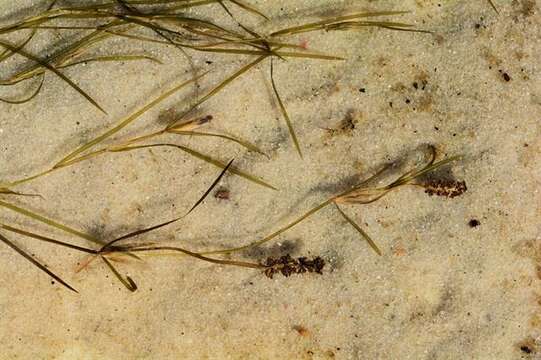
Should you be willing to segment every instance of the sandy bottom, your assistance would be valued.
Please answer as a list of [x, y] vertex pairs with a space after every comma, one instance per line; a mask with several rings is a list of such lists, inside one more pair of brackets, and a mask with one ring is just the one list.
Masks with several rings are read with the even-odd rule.
[[[264, 33], [328, 16], [368, 10], [410, 10], [409, 14], [388, 18], [434, 32], [430, 34], [373, 29], [303, 34], [292, 39], [310, 49], [345, 57], [344, 61], [293, 59], [275, 61], [275, 81], [296, 129], [304, 157], [298, 157], [273, 94], [266, 60], [198, 108], [194, 115], [213, 115], [213, 120], [203, 130], [232, 135], [251, 141], [268, 155], [263, 156], [221, 139], [167, 135], [162, 141], [189, 146], [226, 162], [234, 157], [236, 166], [267, 181], [279, 190], [268, 189], [228, 173], [204, 203], [183, 220], [142, 237], [136, 241], [166, 243], [197, 251], [241, 246], [264, 237], [328, 198], [370, 175], [387, 163], [416, 156], [428, 144], [435, 146], [439, 158], [463, 155], [445, 170], [456, 179], [465, 181], [469, 191], [457, 198], [429, 197], [418, 187], [404, 187], [369, 205], [342, 205], [342, 209], [370, 234], [384, 254], [378, 257], [333, 207], [328, 207], [266, 245], [225, 258], [257, 262], [269, 256], [321, 256], [326, 262], [323, 273], [267, 277], [258, 270], [216, 265], [181, 256], [145, 256], [142, 261], [126, 258], [117, 267], [136, 281], [139, 290], [130, 294], [98, 260], [76, 273], [76, 269], [90, 258], [83, 254], [0, 231], [47, 264], [80, 292], [76, 295], [50, 279], [8, 247], [0, 243], [0, 337], [1, 359], [516, 359], [541, 358], [541, 80], [540, 70], [541, 46], [539, 5], [534, 0], [498, 0], [499, 15], [484, 1], [284, 1], [249, 0], [271, 17], [266, 22], [236, 10], [239, 19]], [[18, 179], [46, 169], [73, 149], [95, 137], [162, 92], [192, 76], [189, 63], [179, 50], [171, 46], [114, 39], [95, 47], [93, 54], [131, 53], [152, 55], [164, 62], [91, 63], [63, 71], [107, 109], [108, 115], [102, 114], [51, 72], [46, 75], [44, 89], [35, 100], [23, 105], [0, 104], [1, 172], [4, 181]], [[31, 209], [107, 241], [133, 230], [163, 222], [186, 212], [218, 175], [221, 170], [174, 148], [154, 148], [97, 157], [14, 188], [24, 193], [39, 193], [43, 198], [1, 197], [7, 201]], [[156, 107], [114, 138], [123, 140], [158, 128], [252, 58], [190, 51], [195, 68], [213, 70], [195, 89], [192, 85]], [[93, 245], [3, 209], [2, 221], [87, 247]], [[3, 24], [36, 13], [35, 1], [0, 2]], [[39, 37], [27, 49], [36, 53], [74, 34], [55, 30]], [[216, 17], [222, 23], [232, 25], [218, 6], [198, 8], [197, 14]], [[24, 86], [0, 89], [0, 96], [25, 93]], [[26, 61], [13, 57], [2, 76]]]

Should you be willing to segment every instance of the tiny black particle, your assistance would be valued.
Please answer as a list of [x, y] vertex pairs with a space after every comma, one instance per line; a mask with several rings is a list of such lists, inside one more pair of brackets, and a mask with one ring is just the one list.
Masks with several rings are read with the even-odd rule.
[[529, 354], [532, 353], [532, 348], [531, 350], [528, 346], [524, 345], [520, 347], [520, 350], [525, 353]]
[[366, 91], [366, 89], [365, 88], [361, 88], [358, 90], [362, 93], [365, 93]]
[[508, 74], [504, 72], [502, 75], [504, 80], [507, 82], [508, 82], [512, 79], [511, 78]]
[[479, 220], [475, 219], [471, 219], [468, 224], [469, 224], [469, 226], [473, 228], [479, 226], [480, 224]]

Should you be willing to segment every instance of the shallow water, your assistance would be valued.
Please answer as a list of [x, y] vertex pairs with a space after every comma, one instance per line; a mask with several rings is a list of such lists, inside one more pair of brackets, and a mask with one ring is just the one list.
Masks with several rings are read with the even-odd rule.
[[[266, 277], [258, 270], [221, 266], [179, 256], [145, 256], [144, 261], [126, 260], [117, 266], [137, 282], [138, 290], [130, 294], [98, 260], [76, 273], [89, 256], [10, 234], [10, 239], [39, 258], [80, 292], [68, 292], [6, 246], [1, 246], [0, 330], [1, 358], [43, 359], [164, 359], [168, 358], [295, 359], [503, 359], [536, 358], [540, 343], [540, 255], [541, 113], [539, 7], [534, 0], [497, 1], [499, 15], [484, 1], [318, 1], [249, 1], [271, 18], [266, 22], [236, 10], [237, 19], [265, 33], [328, 16], [370, 10], [408, 10], [412, 12], [389, 18], [431, 30], [431, 34], [374, 29], [300, 34], [293, 40], [313, 50], [344, 57], [344, 61], [292, 59], [275, 62], [275, 82], [294, 125], [304, 157], [297, 155], [272, 89], [267, 60], [200, 106], [193, 115], [214, 117], [203, 130], [237, 136], [258, 145], [268, 157], [216, 138], [166, 136], [163, 140], [189, 146], [226, 162], [234, 157], [236, 167], [260, 177], [277, 188], [276, 192], [227, 173], [218, 186], [227, 196], [217, 196], [215, 191], [187, 218], [142, 237], [140, 242], [159, 241], [197, 251], [243, 246], [277, 230], [321, 202], [374, 173], [386, 163], [414, 157], [427, 144], [435, 145], [439, 159], [462, 154], [463, 158], [445, 169], [450, 176], [466, 182], [469, 191], [457, 198], [429, 197], [418, 187], [404, 187], [369, 205], [345, 205], [341, 208], [372, 237], [384, 254], [378, 257], [336, 210], [329, 206], [262, 247], [224, 258], [258, 262], [269, 256], [320, 256], [327, 261], [323, 273]], [[106, 116], [56, 76], [47, 72], [42, 92], [31, 102], [21, 105], [0, 104], [2, 178], [12, 181], [47, 169], [72, 150], [99, 135], [167, 89], [192, 76], [190, 64], [176, 47], [114, 38], [96, 47], [92, 54], [128, 53], [153, 55], [163, 62], [91, 63], [63, 71], [107, 110]], [[105, 240], [185, 214], [220, 173], [220, 169], [172, 148], [155, 148], [100, 156], [16, 187], [16, 191], [41, 194], [42, 198], [3, 198]], [[197, 87], [190, 86], [163, 102], [111, 139], [123, 140], [159, 128], [251, 58], [193, 52], [193, 67], [213, 70]], [[3, 209], [1, 221], [86, 246], [92, 245]], [[36, 12], [34, 1], [0, 2], [4, 25]], [[75, 33], [55, 31], [36, 37], [27, 50], [42, 54]], [[234, 27], [220, 7], [208, 5], [190, 14], [208, 17]], [[24, 93], [24, 87], [0, 88], [0, 97]], [[27, 62], [14, 56], [5, 67], [11, 71]]]

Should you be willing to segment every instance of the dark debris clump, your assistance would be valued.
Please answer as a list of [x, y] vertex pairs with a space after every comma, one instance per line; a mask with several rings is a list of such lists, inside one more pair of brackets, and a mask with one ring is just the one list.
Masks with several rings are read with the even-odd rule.
[[262, 265], [265, 267], [264, 274], [268, 277], [272, 279], [275, 273], [281, 273], [284, 277], [288, 277], [293, 274], [300, 274], [308, 272], [322, 274], [322, 271], [325, 265], [325, 260], [318, 256], [311, 259], [304, 257], [300, 257], [296, 259], [293, 258], [288, 254], [278, 258], [268, 257]]
[[462, 195], [467, 191], [467, 187], [465, 181], [447, 180], [435, 180], [430, 180], [422, 184], [425, 189], [425, 193], [431, 196], [433, 195], [446, 197], [451, 198]]

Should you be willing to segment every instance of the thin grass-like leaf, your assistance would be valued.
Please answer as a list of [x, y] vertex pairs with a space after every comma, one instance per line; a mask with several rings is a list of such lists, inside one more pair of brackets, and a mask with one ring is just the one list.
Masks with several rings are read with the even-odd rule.
[[493, 9], [498, 15], [499, 13], [499, 11], [495, 4], [493, 0], [488, 0], [489, 3]]
[[66, 68], [71, 67], [82, 64], [86, 64], [94, 62], [112, 62], [131, 61], [135, 61], [146, 60], [154, 62], [160, 64], [164, 64], [158, 59], [150, 56], [144, 55], [114, 55], [110, 56], [102, 56], [96, 57], [80, 60], [63, 65], [58, 68]]
[[[33, 29], [30, 34], [26, 39], [16, 46], [17, 49], [23, 49], [32, 39], [34, 37], [36, 33], [36, 29]], [[4, 49], [0, 56], [0, 62], [2, 62], [8, 59], [17, 53], [8, 49]]]
[[55, 168], [59, 167], [73, 159], [83, 152], [102, 142], [112, 136], [125, 127], [129, 125], [143, 114], [151, 109], [156, 105], [175, 93], [187, 85], [205, 76], [209, 72], [206, 72], [189, 80], [185, 81], [162, 94], [152, 101], [134, 113], [128, 116], [117, 125], [96, 138], [78, 148], [66, 156], [54, 166]]
[[199, 199], [190, 209], [187, 213], [186, 216], [196, 209], [206, 198], [210, 193], [223, 177], [227, 171], [228, 171], [232, 164], [234, 160], [235, 159], [232, 159], [221, 172], [219, 176], [216, 178], [212, 184], [206, 191]]
[[259, 10], [255, 7], [240, 0], [228, 0], [231, 2], [241, 8], [247, 11], [257, 15], [267, 20], [269, 20], [269, 18]]
[[431, 31], [413, 28], [414, 25], [410, 24], [396, 22], [374, 21], [345, 21], [347, 22], [342, 22], [328, 25], [323, 28], [327, 31], [343, 31], [355, 29], [362, 29], [368, 27], [374, 27], [398, 31], [404, 31], [424, 33], [431, 33]]
[[182, 219], [188, 215], [203, 202], [208, 195], [217, 184], [222, 178], [230, 167], [233, 161], [231, 160], [216, 179], [215, 179], [213, 183], [206, 191], [198, 200], [187, 213], [182, 216], [176, 218], [147, 228], [142, 229], [132, 232], [110, 241], [101, 248], [99, 252], [102, 253], [111, 249], [118, 242], [133, 238], [138, 236], [158, 229], [165, 226], [169, 225]]
[[169, 251], [180, 252], [191, 257], [208, 262], [223, 265], [230, 265], [242, 267], [260, 269], [265, 266], [257, 263], [251, 263], [239, 261], [218, 259], [208, 257], [201, 254], [190, 251], [179, 247], [167, 246], [144, 246], [146, 247], [135, 248], [131, 247], [128, 251], [137, 252], [164, 251]]
[[25, 209], [4, 201], [0, 199], [0, 206], [11, 210], [34, 220], [38, 221], [67, 233], [74, 235], [86, 240], [99, 244], [101, 244], [101, 241], [88, 234], [84, 233], [62, 224], [50, 219], [31, 211]]
[[0, 224], [1, 228], [11, 232], [16, 233], [28, 237], [45, 242], [65, 247], [82, 252], [93, 254], [99, 253], [95, 250], [83, 247], [65, 242], [54, 239], [41, 235], [25, 230], [4, 224]]
[[277, 89], [276, 84], [274, 78], [274, 72], [273, 59], [271, 59], [270, 66], [270, 74], [272, 87], [277, 100], [281, 111], [287, 125], [289, 133], [294, 143], [296, 149], [302, 160], [303, 157], [302, 152], [299, 143], [298, 139], [291, 121], [286, 108], [285, 107]]
[[411, 183], [413, 180], [422, 176], [453, 161], [455, 161], [461, 158], [461, 156], [453, 156], [435, 163], [436, 151], [434, 147], [430, 145], [430, 156], [427, 164], [419, 169], [414, 169], [406, 173], [390, 184], [387, 188], [392, 188], [406, 184]]
[[10, 195], [28, 197], [38, 197], [43, 198], [40, 194], [24, 193], [14, 191], [8, 188], [4, 188], [0, 187], [0, 194], [6, 195]]
[[[248, 71], [270, 55], [262, 55], [250, 63], [244, 66], [215, 87], [213, 89], [200, 99], [193, 105], [190, 108], [186, 113], [188, 113], [206, 101], [226, 87], [229, 84], [237, 78]], [[178, 122], [174, 122], [167, 127], [169, 128], [174, 127]]]
[[207, 115], [201, 117], [191, 118], [187, 120], [175, 120], [175, 126], [166, 128], [166, 132], [178, 133], [181, 132], [191, 132], [212, 121], [213, 117], [212, 115]]
[[292, 228], [309, 217], [322, 209], [332, 203], [332, 199], [326, 201], [310, 210], [296, 220], [284, 227], [262, 239], [246, 245], [234, 248], [222, 250], [207, 251], [200, 253], [205, 255], [212, 254], [227, 254], [235, 252], [242, 251], [255, 247], [259, 246], [273, 239], [284, 232]]
[[118, 242], [133, 238], [138, 236], [158, 229], [166, 226], [182, 219], [185, 215], [147, 228], [137, 230], [112, 240], [106, 243], [99, 251], [101, 253], [105, 252], [112, 248], [114, 244], [118, 243]]
[[[223, 169], [228, 165], [222, 162], [202, 153], [182, 145], [175, 144], [169, 143], [160, 143], [156, 144], [127, 146], [122, 148], [118, 148], [115, 152], [131, 151], [140, 149], [156, 147], [170, 147], [178, 149], [183, 151], [191, 155], [208, 163]], [[242, 171], [235, 167], [231, 167], [229, 171], [234, 174], [259, 185], [266, 187], [273, 190], [277, 190], [278, 189], [259, 178], [255, 176]]]
[[17, 48], [17, 46], [11, 44], [4, 40], [0, 40], [0, 46], [25, 57], [37, 63], [46, 68], [54, 73], [78, 92], [84, 97], [93, 105], [101, 111], [106, 114], [106, 111], [89, 95], [84, 91], [70, 79], [54, 67], [47, 62], [29, 53], [22, 49]]
[[343, 217], [350, 225], [356, 229], [367, 242], [376, 253], [380, 256], [383, 255], [381, 251], [369, 235], [357, 224], [349, 217], [345, 214], [341, 208], [335, 203], [335, 206]]
[[305, 51], [299, 52], [276, 51], [275, 54], [280, 57], [283, 58], [293, 57], [294, 58], [301, 58], [314, 59], [323, 60], [338, 61], [347, 60], [343, 57], [335, 56], [331, 55], [321, 54], [310, 52]]
[[35, 259], [30, 255], [9, 240], [4, 236], [0, 234], [0, 240], [14, 250], [39, 269], [44, 272], [55, 280], [57, 281], [68, 289], [78, 294], [78, 291], [57, 275], [51, 271], [43, 264]]
[[357, 13], [349, 15], [337, 17], [334, 17], [319, 21], [305, 24], [276, 31], [270, 34], [274, 37], [277, 36], [291, 35], [306, 32], [320, 30], [331, 24], [340, 22], [362, 18], [367, 17], [387, 16], [394, 15], [399, 15], [404, 14], [409, 12], [405, 11], [381, 11], [379, 12], [369, 12]]
[[137, 290], [137, 286], [135, 282], [128, 276], [127, 275], [125, 280], [123, 276], [122, 276], [112, 264], [106, 257], [102, 255], [100, 257], [105, 263], [110, 270], [115, 276], [130, 292], [134, 292]]
[[256, 146], [245, 140], [240, 139], [232, 136], [221, 134], [204, 132], [186, 131], [180, 131], [171, 129], [167, 132], [181, 135], [194, 136], [212, 137], [216, 137], [220, 138], [237, 143], [250, 151], [256, 152], [266, 156], [264, 152]]
[[38, 86], [34, 91], [32, 94], [25, 98], [21, 99], [14, 99], [0, 98], [0, 101], [3, 102], [11, 104], [23, 104], [28, 102], [32, 100], [38, 95], [42, 88], [44, 81], [44, 76], [42, 75]]

